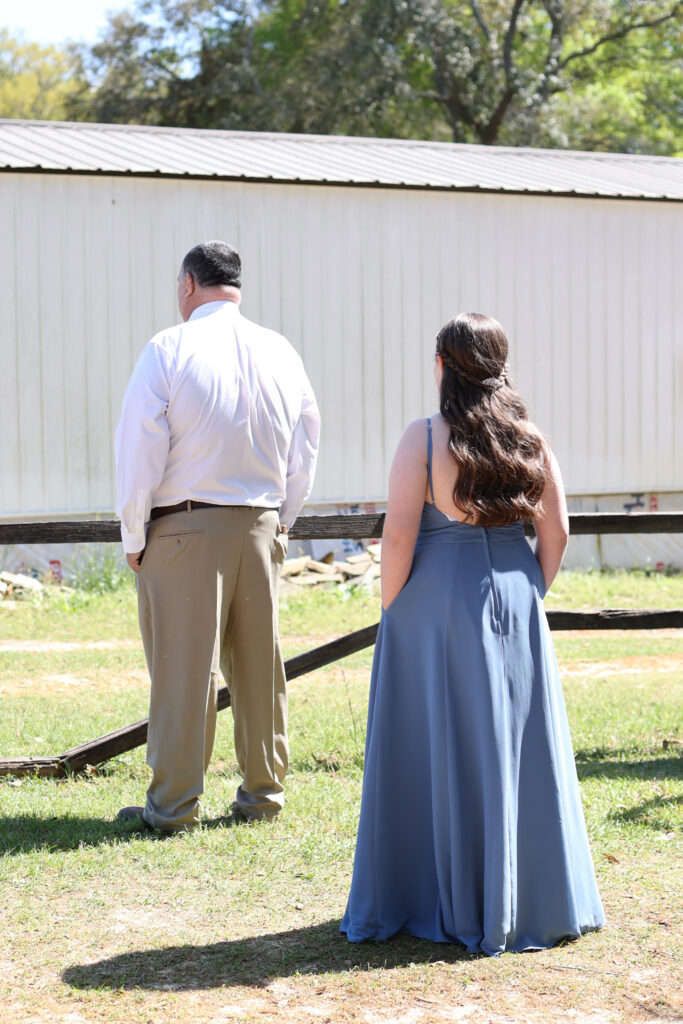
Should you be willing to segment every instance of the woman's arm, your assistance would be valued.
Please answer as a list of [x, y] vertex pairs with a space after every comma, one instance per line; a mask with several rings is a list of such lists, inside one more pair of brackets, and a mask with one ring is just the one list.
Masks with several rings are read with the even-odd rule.
[[567, 544], [569, 533], [569, 523], [564, 488], [559, 465], [553, 453], [551, 451], [549, 476], [542, 497], [543, 512], [533, 520], [537, 538], [535, 556], [542, 569], [547, 589], [549, 589], [560, 567]]
[[394, 456], [390, 473], [387, 509], [382, 537], [381, 560], [381, 595], [383, 609], [388, 608], [405, 584], [410, 572], [427, 485], [427, 433], [425, 419], [412, 421], [403, 433]]

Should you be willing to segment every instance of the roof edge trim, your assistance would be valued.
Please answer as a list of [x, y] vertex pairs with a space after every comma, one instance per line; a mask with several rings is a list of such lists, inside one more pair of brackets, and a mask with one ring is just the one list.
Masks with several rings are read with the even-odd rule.
[[683, 197], [663, 195], [623, 194], [565, 190], [500, 188], [471, 185], [446, 185], [391, 182], [293, 178], [281, 178], [274, 176], [229, 175], [176, 172], [70, 168], [49, 168], [41, 166], [17, 167], [1, 165], [0, 174], [29, 174], [97, 177], [130, 179], [130, 178], [244, 183], [249, 184], [301, 186], [404, 191], [492, 194], [526, 197], [593, 199], [612, 201], [683, 203]]

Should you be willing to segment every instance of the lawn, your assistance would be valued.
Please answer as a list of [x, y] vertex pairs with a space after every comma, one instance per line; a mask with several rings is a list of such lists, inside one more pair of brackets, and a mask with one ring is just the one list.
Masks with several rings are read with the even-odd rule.
[[[466, 957], [459, 948], [400, 938], [386, 944], [351, 946], [337, 933], [350, 879], [361, 783], [370, 650], [293, 681], [290, 692], [292, 762], [284, 814], [273, 824], [234, 826], [226, 816], [237, 783], [229, 711], [222, 713], [198, 831], [165, 840], [114, 820], [120, 805], [143, 801], [148, 775], [143, 749], [129, 752], [86, 776], [61, 780], [0, 778], [0, 912], [4, 928], [0, 957], [0, 1023], [67, 1024], [264, 1021], [402, 1024], [569, 1021], [589, 1024], [681, 1020], [680, 978], [681, 944], [681, 699], [683, 695], [683, 632], [555, 634], [592, 849], [608, 921], [605, 930], [553, 950], [495, 959]], [[40, 601], [0, 603], [0, 756], [53, 755], [147, 714], [148, 684], [138, 635], [133, 587], [129, 584], [103, 593], [49, 589]], [[282, 631], [287, 656], [377, 620], [378, 600], [373, 592], [340, 590], [288, 593], [282, 604]], [[546, 600], [547, 607], [682, 607], [683, 577], [640, 573], [565, 573]]]

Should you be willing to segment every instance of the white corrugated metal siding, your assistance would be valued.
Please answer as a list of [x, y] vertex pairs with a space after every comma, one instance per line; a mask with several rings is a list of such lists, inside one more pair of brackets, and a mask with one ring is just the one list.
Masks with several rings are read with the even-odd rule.
[[284, 332], [302, 354], [324, 411], [323, 446], [314, 500], [335, 501], [383, 499], [391, 455], [404, 424], [436, 407], [432, 375], [434, 336], [445, 319], [461, 310], [479, 310], [499, 317], [511, 336], [513, 369], [535, 418], [554, 441], [571, 495], [677, 490], [683, 480], [681, 402], [683, 309], [680, 289], [683, 209], [680, 203], [301, 185], [6, 172], [0, 175], [0, 270], [6, 296], [0, 306], [0, 513], [13, 517], [111, 511], [114, 503], [113, 436], [124, 388], [138, 351], [155, 331], [175, 321], [175, 276], [181, 255], [200, 238], [223, 237], [237, 245], [244, 259], [244, 314]]

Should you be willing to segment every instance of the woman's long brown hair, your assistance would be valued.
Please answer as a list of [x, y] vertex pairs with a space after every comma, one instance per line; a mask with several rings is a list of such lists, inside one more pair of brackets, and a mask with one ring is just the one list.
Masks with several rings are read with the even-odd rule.
[[541, 499], [548, 473], [548, 453], [543, 437], [529, 422], [523, 399], [510, 384], [507, 366], [508, 340], [501, 326], [493, 319], [478, 313], [465, 313], [448, 322], [438, 334], [436, 352], [443, 359], [443, 374], [440, 390], [440, 411], [450, 427], [449, 449], [459, 468], [452, 500], [471, 522], [481, 526], [499, 526], [530, 518], [541, 510]]

